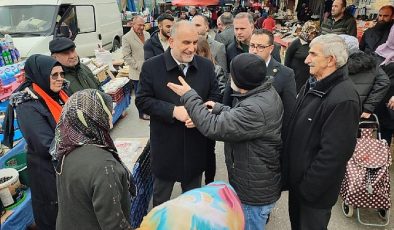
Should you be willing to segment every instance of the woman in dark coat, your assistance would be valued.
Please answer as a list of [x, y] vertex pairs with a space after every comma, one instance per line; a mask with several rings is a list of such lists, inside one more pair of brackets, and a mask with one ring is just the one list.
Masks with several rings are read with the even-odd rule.
[[308, 55], [309, 49], [309, 44], [318, 34], [318, 29], [316, 25], [311, 21], [307, 21], [303, 26], [300, 34], [298, 39], [294, 40], [290, 45], [286, 51], [285, 61], [284, 65], [294, 70], [295, 75], [296, 87], [297, 94], [301, 88], [306, 82], [309, 77], [309, 66], [304, 63], [305, 60]]
[[386, 74], [382, 69], [376, 62], [376, 58], [373, 56], [365, 53], [359, 49], [359, 43], [357, 38], [353, 36], [341, 34], [343, 35], [339, 35], [345, 40], [349, 54], [347, 65], [348, 65], [349, 77], [351, 78], [360, 97], [360, 101], [362, 106], [362, 113], [361, 118], [369, 118], [371, 114], [375, 112], [375, 109], [384, 97], [386, 94], [390, 86], [390, 81]]
[[93, 89], [86, 89], [73, 94], [64, 107], [60, 121], [56, 129], [54, 152], [59, 163], [57, 167], [57, 186], [59, 206], [59, 210], [56, 225], [56, 230], [81, 229], [105, 229], [109, 230], [132, 229], [129, 222], [130, 208], [130, 193], [135, 196], [135, 188], [129, 172], [121, 161], [109, 132], [112, 127], [112, 100], [110, 96]]
[[[59, 120], [62, 107], [69, 97], [62, 89], [64, 81], [64, 74], [62, 66], [56, 60], [51, 57], [42, 55], [33, 55], [27, 59], [25, 64], [26, 82], [22, 84], [10, 98], [10, 105], [15, 109], [18, 116], [18, 124], [27, 143], [27, 163], [32, 199], [33, 212], [35, 221], [39, 230], [51, 230], [55, 229], [57, 210], [56, 176], [49, 149], [54, 136], [56, 124]], [[7, 117], [5, 127], [9, 127], [13, 122], [13, 109], [9, 108], [7, 112]], [[7, 132], [5, 140], [9, 140], [8, 136], [12, 136]], [[12, 140], [10, 144], [12, 147]]]

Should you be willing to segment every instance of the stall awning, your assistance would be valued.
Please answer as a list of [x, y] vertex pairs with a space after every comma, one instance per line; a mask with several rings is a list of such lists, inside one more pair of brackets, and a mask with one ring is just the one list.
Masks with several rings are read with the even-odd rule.
[[181, 6], [204, 6], [213, 5], [217, 5], [219, 4], [219, 0], [173, 0], [172, 3], [172, 5]]

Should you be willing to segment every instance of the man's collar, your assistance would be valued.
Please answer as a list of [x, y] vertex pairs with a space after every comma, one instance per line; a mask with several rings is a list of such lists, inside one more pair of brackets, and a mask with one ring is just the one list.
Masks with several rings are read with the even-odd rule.
[[133, 31], [135, 35], [139, 36], [143, 35], [143, 30], [141, 34], [139, 34], [132, 29], [130, 30]]
[[266, 67], [268, 68], [268, 66], [270, 63], [272, 58], [271, 55], [268, 57], [268, 59], [266, 63]]
[[325, 92], [325, 93], [329, 91], [333, 86], [337, 84], [337, 82], [345, 80], [348, 78], [348, 69], [346, 65], [345, 65], [336, 70], [332, 73], [330, 74], [326, 77], [322, 79], [317, 81], [315, 86], [314, 89], [315, 90]]
[[188, 63], [179, 62], [174, 56], [171, 49], [170, 48], [170, 52], [171, 56], [177, 64], [178, 65], [179, 65], [183, 64], [187, 66], [190, 64]]
[[181, 64], [187, 64], [190, 68], [190, 66], [194, 66], [195, 69], [198, 69], [198, 67], [196, 59], [196, 54], [193, 59], [190, 63], [181, 63], [172, 56], [171, 52], [171, 48], [170, 48], [166, 50], [163, 55], [164, 55], [165, 64], [166, 66], [166, 70], [169, 71], [175, 68], [178, 68], [178, 65]]
[[342, 20], [345, 16], [346, 15], [341, 15], [343, 16], [339, 18], [336, 20], [333, 16], [332, 19], [335, 23], [336, 22]]

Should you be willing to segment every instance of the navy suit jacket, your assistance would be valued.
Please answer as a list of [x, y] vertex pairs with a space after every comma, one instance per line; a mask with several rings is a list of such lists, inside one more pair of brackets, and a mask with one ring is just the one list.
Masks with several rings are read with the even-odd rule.
[[284, 110], [284, 114], [282, 124], [282, 131], [288, 122], [290, 118], [291, 113], [296, 101], [296, 90], [295, 75], [293, 70], [283, 65], [271, 57], [267, 70], [267, 76], [273, 79], [273, 85], [280, 97], [282, 101]]

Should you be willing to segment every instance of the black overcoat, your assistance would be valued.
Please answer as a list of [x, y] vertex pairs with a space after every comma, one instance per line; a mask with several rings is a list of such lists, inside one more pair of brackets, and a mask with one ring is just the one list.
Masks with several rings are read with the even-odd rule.
[[[207, 144], [208, 139], [201, 134], [196, 128], [186, 128], [185, 124], [173, 118], [173, 112], [174, 106], [181, 106], [180, 97], [167, 87], [167, 83], [171, 82], [179, 84], [178, 76], [184, 75], [168, 50], [162, 54], [145, 61], [142, 67], [138, 89], [136, 97], [136, 106], [144, 113], [150, 115], [150, 132], [151, 154], [152, 171], [155, 176], [165, 180], [187, 182], [203, 172], [206, 164]], [[195, 55], [189, 66], [185, 79], [192, 88], [202, 97], [203, 101], [212, 100], [218, 102], [221, 98], [214, 70], [214, 66], [212, 62], [205, 58]]]

